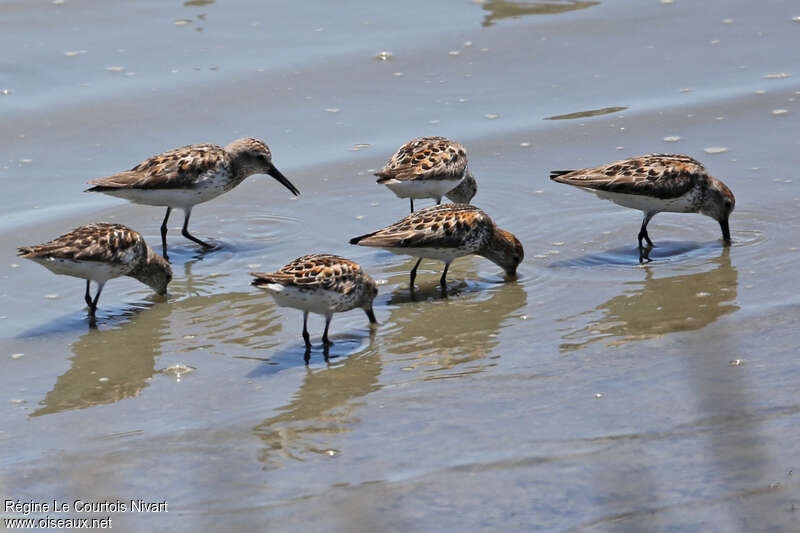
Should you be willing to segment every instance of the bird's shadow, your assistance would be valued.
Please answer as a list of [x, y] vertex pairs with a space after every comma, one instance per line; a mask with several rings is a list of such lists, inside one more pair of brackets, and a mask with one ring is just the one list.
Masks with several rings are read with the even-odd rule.
[[660, 241], [649, 251], [648, 258], [641, 264], [639, 258], [639, 250], [637, 246], [629, 246], [616, 248], [596, 253], [590, 253], [578, 257], [556, 261], [550, 264], [551, 267], [574, 267], [611, 266], [636, 266], [656, 262], [667, 262], [684, 260], [688, 258], [699, 257], [707, 255], [712, 255], [725, 246], [719, 241], [714, 241], [702, 243], [687, 241]]
[[246, 375], [250, 378], [273, 375], [288, 368], [303, 366], [309, 366], [319, 363], [327, 364], [337, 359], [341, 359], [362, 351], [374, 341], [374, 328], [370, 328], [370, 334], [366, 336], [353, 332], [330, 335], [333, 345], [325, 347], [321, 342], [313, 343], [309, 350], [302, 341], [286, 347], [274, 353], [263, 359], [263, 363]]
[[169, 262], [174, 265], [189, 262], [196, 262], [206, 260], [213, 258], [225, 259], [230, 256], [253, 255], [261, 253], [267, 248], [262, 244], [246, 241], [230, 240], [222, 241], [209, 238], [207, 240], [213, 247], [207, 248], [190, 242], [185, 244], [177, 245], [170, 245], [168, 248]]
[[156, 302], [146, 300], [141, 302], [128, 304], [121, 308], [100, 308], [94, 316], [85, 309], [83, 313], [71, 312], [46, 323], [35, 326], [18, 334], [17, 338], [23, 339], [27, 338], [44, 337], [59, 334], [80, 332], [99, 329], [103, 327], [116, 328], [123, 324], [134, 320], [136, 316], [152, 307]]
[[415, 287], [410, 287], [407, 282], [403, 285], [397, 287], [391, 294], [385, 304], [394, 305], [440, 300], [456, 299], [468, 294], [481, 292], [495, 284], [491, 281], [472, 279], [466, 280], [462, 279], [448, 280], [445, 292], [441, 288], [437, 280], [425, 280], [421, 285], [418, 277]]

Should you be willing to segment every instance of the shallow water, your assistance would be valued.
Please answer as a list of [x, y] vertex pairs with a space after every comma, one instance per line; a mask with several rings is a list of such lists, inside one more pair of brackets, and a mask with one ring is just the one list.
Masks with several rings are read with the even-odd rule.
[[[112, 513], [116, 529], [365, 531], [375, 530], [712, 531], [793, 531], [799, 522], [797, 325], [800, 312], [795, 261], [800, 234], [798, 163], [797, 5], [789, 0], [766, 2], [494, 2], [306, 4], [193, 1], [168, 5], [153, 0], [128, 4], [69, 0], [59, 3], [5, 2], [0, 17], [1, 72], [0, 175], [6, 188], [0, 221], [0, 324], [1, 492], [5, 498], [40, 501], [167, 500], [168, 514]], [[192, 231], [221, 245], [207, 254], [179, 236], [180, 216], [173, 215], [169, 240], [175, 278], [166, 303], [130, 278], [110, 281], [102, 295], [97, 330], [90, 329], [82, 302], [83, 284], [14, 257], [16, 246], [48, 240], [79, 224], [100, 220], [127, 223], [156, 245], [162, 210], [80, 192], [87, 180], [120, 171], [161, 150], [193, 142], [226, 143], [242, 134], [265, 138], [277, 165], [303, 192], [297, 200], [270, 177], [258, 176], [193, 212]], [[473, 256], [452, 264], [447, 299], [437, 289], [441, 264], [423, 262], [414, 300], [407, 289], [411, 259], [346, 244], [349, 239], [405, 216], [409, 205], [374, 183], [372, 175], [404, 140], [425, 134], [447, 135], [465, 144], [480, 188], [474, 202], [523, 242], [527, 254], [516, 281], [506, 282], [495, 264]], [[653, 262], [640, 267], [635, 244], [641, 215], [546, 179], [550, 169], [588, 166], [658, 150], [694, 156], [736, 193], [732, 247], [722, 247], [717, 222], [698, 215], [660, 214], [650, 223]], [[328, 362], [319, 346], [323, 320], [311, 319], [313, 351], [305, 366], [300, 312], [280, 308], [249, 285], [247, 271], [272, 269], [311, 251], [340, 253], [361, 263], [381, 284], [375, 307], [380, 326], [371, 331], [361, 311], [335, 316]]]

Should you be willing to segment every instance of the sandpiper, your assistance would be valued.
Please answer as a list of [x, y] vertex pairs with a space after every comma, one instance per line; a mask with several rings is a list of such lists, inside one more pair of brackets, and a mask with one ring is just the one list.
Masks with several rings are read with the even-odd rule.
[[[385, 185], [400, 198], [410, 198], [411, 213], [414, 211], [414, 198], [434, 198], [440, 205], [442, 196], [446, 195], [456, 203], [469, 203], [478, 188], [474, 178], [467, 170], [467, 157], [465, 148], [458, 143], [442, 137], [420, 137], [412, 140], [400, 147], [381, 171], [375, 174], [379, 178], [376, 183]], [[456, 192], [455, 197], [448, 195], [466, 179], [465, 187]]]
[[[735, 197], [726, 185], [708, 174], [702, 164], [689, 156], [674, 154], [648, 154], [597, 167], [570, 171], [552, 171], [550, 178], [555, 181], [572, 185], [623, 206], [643, 211], [644, 217], [638, 237], [640, 261], [649, 260], [648, 254], [654, 245], [647, 232], [647, 226], [651, 218], [659, 212], [700, 213], [719, 221], [725, 243], [730, 243], [729, 217], [735, 206]], [[643, 239], [648, 243], [647, 249], [643, 245]]]
[[163, 255], [168, 260], [166, 239], [168, 219], [173, 208], [181, 208], [185, 214], [182, 235], [206, 248], [214, 247], [188, 233], [188, 224], [193, 206], [210, 200], [234, 188], [248, 176], [259, 173], [269, 174], [296, 195], [301, 193], [272, 163], [271, 153], [265, 142], [252, 138], [241, 138], [223, 148], [213, 144], [197, 144], [184, 146], [152, 157], [129, 170], [108, 177], [91, 180], [89, 184], [94, 186], [86, 191], [98, 192], [126, 199], [134, 203], [156, 206], [166, 206], [167, 210], [161, 228]]
[[[172, 271], [169, 263], [151, 249], [139, 233], [123, 225], [104, 223], [96, 223], [81, 226], [45, 244], [18, 248], [18, 255], [41, 264], [56, 274], [73, 276], [86, 280], [85, 300], [93, 317], [97, 308], [98, 300], [105, 284], [110, 279], [122, 276], [130, 276], [149, 286], [160, 295], [166, 294], [167, 286], [172, 278]], [[90, 284], [93, 280], [98, 286], [94, 299], [90, 295]]]
[[393, 253], [409, 255], [420, 258], [410, 272], [410, 285], [413, 290], [418, 266], [423, 258], [441, 260], [446, 264], [440, 280], [442, 292], [446, 292], [446, 277], [450, 263], [456, 258], [472, 254], [478, 254], [492, 261], [504, 269], [507, 275], [513, 276], [524, 257], [523, 247], [514, 235], [497, 227], [488, 215], [476, 207], [464, 204], [445, 204], [422, 209], [383, 229], [351, 239], [350, 244], [383, 248]]
[[335, 255], [325, 254], [311, 254], [296, 259], [273, 273], [251, 272], [256, 279], [251, 284], [270, 293], [278, 305], [303, 310], [303, 337], [308, 351], [311, 346], [307, 325], [309, 312], [324, 315], [326, 320], [322, 341], [326, 348], [332, 344], [328, 338], [329, 327], [334, 313], [347, 311], [358, 307], [364, 310], [371, 324], [377, 324], [373, 310], [373, 301], [378, 292], [376, 283], [357, 263]]

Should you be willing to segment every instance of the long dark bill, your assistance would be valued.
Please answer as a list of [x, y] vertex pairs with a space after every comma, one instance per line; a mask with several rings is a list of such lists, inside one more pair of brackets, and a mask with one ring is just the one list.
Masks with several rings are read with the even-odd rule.
[[726, 243], [730, 243], [731, 241], [728, 218], [720, 221], [719, 222], [722, 231], [723, 239]]
[[365, 312], [371, 324], [377, 324], [377, 321], [372, 308], [369, 309], [365, 311]]
[[288, 189], [296, 196], [300, 195], [300, 191], [274, 166], [272, 166], [268, 172], [268, 174], [278, 181]]

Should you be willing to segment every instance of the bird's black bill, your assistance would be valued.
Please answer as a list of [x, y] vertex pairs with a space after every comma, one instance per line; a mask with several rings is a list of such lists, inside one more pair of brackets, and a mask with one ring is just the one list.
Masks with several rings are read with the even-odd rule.
[[377, 324], [377, 321], [372, 308], [369, 309], [365, 311], [365, 312], [371, 324]]
[[727, 218], [719, 222], [721, 227], [723, 239], [726, 243], [730, 243], [731, 239], [728, 219]]
[[274, 166], [273, 165], [267, 173], [274, 178], [291, 191], [295, 196], [300, 195], [300, 191]]

